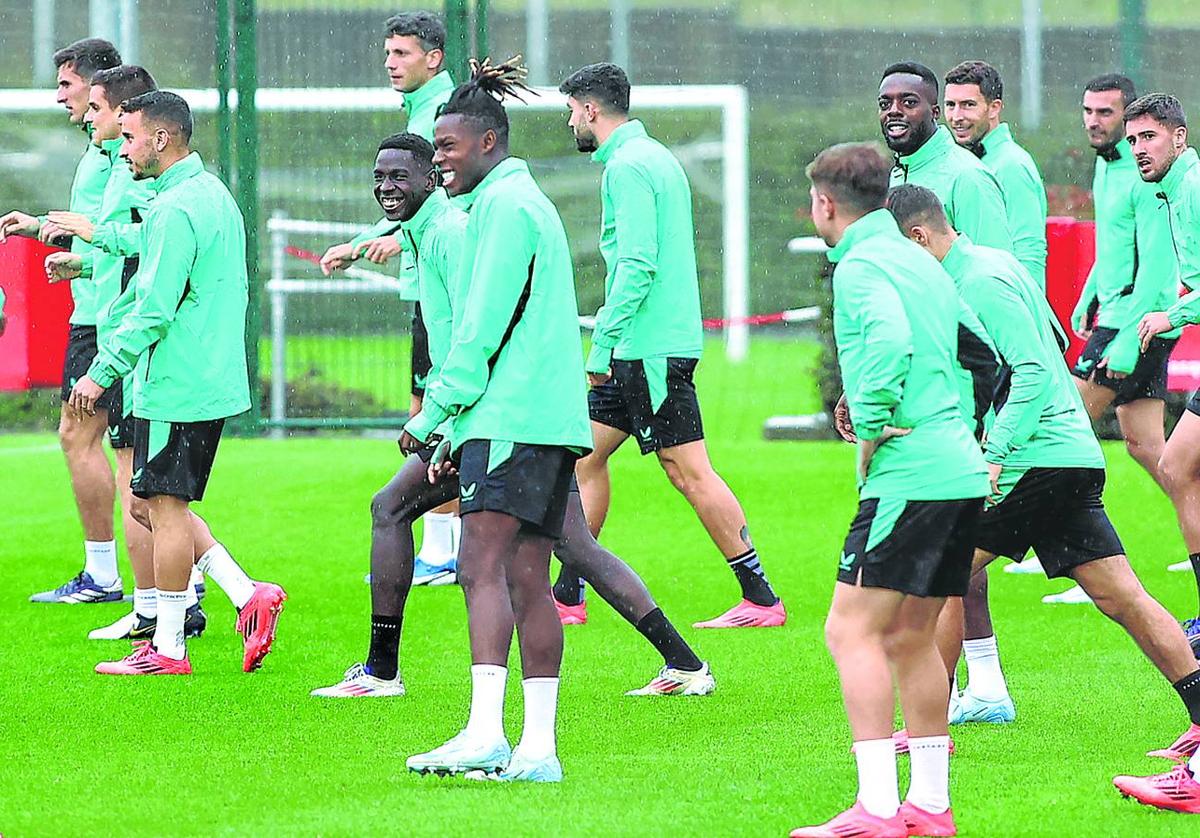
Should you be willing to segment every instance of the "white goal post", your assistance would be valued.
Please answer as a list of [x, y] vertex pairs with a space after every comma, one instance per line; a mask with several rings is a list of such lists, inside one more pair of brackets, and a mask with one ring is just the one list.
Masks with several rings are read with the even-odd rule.
[[[745, 321], [749, 313], [749, 112], [746, 88], [735, 85], [649, 85], [632, 87], [631, 107], [635, 109], [715, 109], [721, 111], [723, 304], [724, 332], [727, 356], [734, 361], [744, 360], [748, 352], [749, 324]], [[361, 88], [260, 88], [255, 95], [257, 109], [263, 112], [400, 111], [401, 98], [394, 92], [382, 87]], [[47, 89], [0, 89], [0, 113], [29, 112], [61, 112], [62, 108]], [[523, 103], [510, 100], [509, 108], [563, 112], [565, 133], [566, 97], [553, 88], [541, 87]], [[216, 112], [219, 93], [214, 89], [177, 90], [197, 113]], [[230, 91], [230, 106], [236, 107], [236, 91]]]

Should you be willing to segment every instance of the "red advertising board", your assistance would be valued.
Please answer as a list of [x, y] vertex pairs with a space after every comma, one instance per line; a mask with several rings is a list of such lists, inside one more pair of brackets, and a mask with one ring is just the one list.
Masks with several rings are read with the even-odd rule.
[[39, 387], [54, 387], [60, 385], [72, 306], [69, 282], [47, 283], [43, 265], [46, 256], [56, 250], [29, 238], [13, 236], [0, 246], [0, 285], [6, 296], [4, 312], [8, 325], [0, 339], [0, 390], [21, 390]]

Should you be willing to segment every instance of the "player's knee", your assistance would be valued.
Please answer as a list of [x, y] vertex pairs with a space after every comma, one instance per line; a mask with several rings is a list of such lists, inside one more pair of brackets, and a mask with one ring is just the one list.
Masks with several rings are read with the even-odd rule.
[[149, 511], [149, 506], [143, 499], [132, 497], [130, 502], [129, 511], [132, 518], [139, 524], [147, 529], [151, 529], [151, 521]]
[[1188, 486], [1200, 478], [1190, 464], [1181, 458], [1164, 455], [1159, 458], [1158, 465], [1158, 472], [1169, 492], [1176, 492]]
[[404, 503], [402, 499], [398, 499], [385, 488], [373, 495], [370, 508], [373, 525], [379, 527], [394, 527], [412, 523], [412, 517], [408, 515], [408, 505]]

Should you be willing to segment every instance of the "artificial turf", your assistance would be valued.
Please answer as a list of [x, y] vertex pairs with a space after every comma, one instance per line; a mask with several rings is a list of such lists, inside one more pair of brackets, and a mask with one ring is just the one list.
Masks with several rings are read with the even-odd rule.
[[[614, 460], [614, 502], [603, 540], [639, 570], [665, 610], [714, 669], [719, 689], [708, 699], [627, 699], [622, 693], [649, 680], [660, 662], [643, 640], [598, 600], [591, 600], [589, 625], [568, 628], [558, 730], [565, 780], [560, 786], [523, 788], [407, 774], [404, 757], [442, 743], [465, 722], [469, 684], [464, 609], [459, 588], [418, 589], [408, 601], [401, 664], [409, 695], [396, 699], [328, 700], [308, 697], [365, 655], [368, 637], [367, 557], [370, 497], [399, 461], [389, 440], [338, 437], [224, 441], [201, 513], [253, 575], [281, 583], [289, 592], [276, 647], [260, 672], [245, 676], [230, 602], [213, 587], [205, 602], [210, 628], [189, 646], [196, 674], [187, 678], [106, 678], [92, 673], [95, 662], [125, 654], [125, 643], [87, 641], [86, 631], [120, 617], [127, 605], [32, 605], [27, 595], [58, 584], [79, 569], [81, 537], [61, 457], [51, 435], [0, 437], [0, 834], [23, 835], [629, 835], [782, 836], [797, 825], [823, 821], [851, 803], [856, 775], [835, 673], [823, 645], [822, 628], [844, 531], [853, 513], [852, 451], [839, 443], [782, 443], [757, 440], [732, 392], [710, 391], [713, 462], [742, 499], [765, 567], [789, 608], [789, 623], [780, 629], [702, 632], [689, 627], [734, 603], [737, 587], [693, 515], [652, 461], [625, 449]], [[1112, 774], [1166, 769], [1143, 753], [1170, 743], [1188, 722], [1176, 695], [1120, 631], [1088, 606], [1042, 606], [1040, 595], [1066, 586], [996, 572], [991, 589], [1000, 647], [1019, 715], [1014, 725], [956, 727], [952, 793], [961, 835], [1184, 835], [1197, 827], [1189, 817], [1148, 810], [1121, 798], [1111, 786]], [[1169, 504], [1122, 451], [1108, 446], [1110, 511], [1147, 586], [1178, 616], [1191, 616], [1196, 596], [1190, 575], [1164, 572], [1183, 552]], [[519, 665], [514, 655], [508, 695], [508, 731], [514, 744], [520, 727]]]

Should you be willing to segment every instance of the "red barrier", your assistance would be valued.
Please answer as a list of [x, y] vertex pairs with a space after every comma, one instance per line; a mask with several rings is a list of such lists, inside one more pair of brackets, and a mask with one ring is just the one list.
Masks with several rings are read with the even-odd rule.
[[1072, 333], [1070, 326], [1071, 315], [1082, 291], [1095, 258], [1095, 225], [1093, 221], [1081, 221], [1073, 218], [1056, 216], [1047, 219], [1047, 298], [1071, 340], [1066, 356], [1069, 363], [1074, 364], [1083, 348], [1083, 342]]
[[38, 387], [54, 387], [60, 384], [68, 334], [68, 321], [73, 306], [68, 282], [49, 284], [45, 278], [44, 259], [55, 250], [33, 239], [13, 236], [0, 246], [0, 284], [6, 295], [4, 314], [7, 320], [6, 332], [0, 337], [0, 390], [22, 390]]

